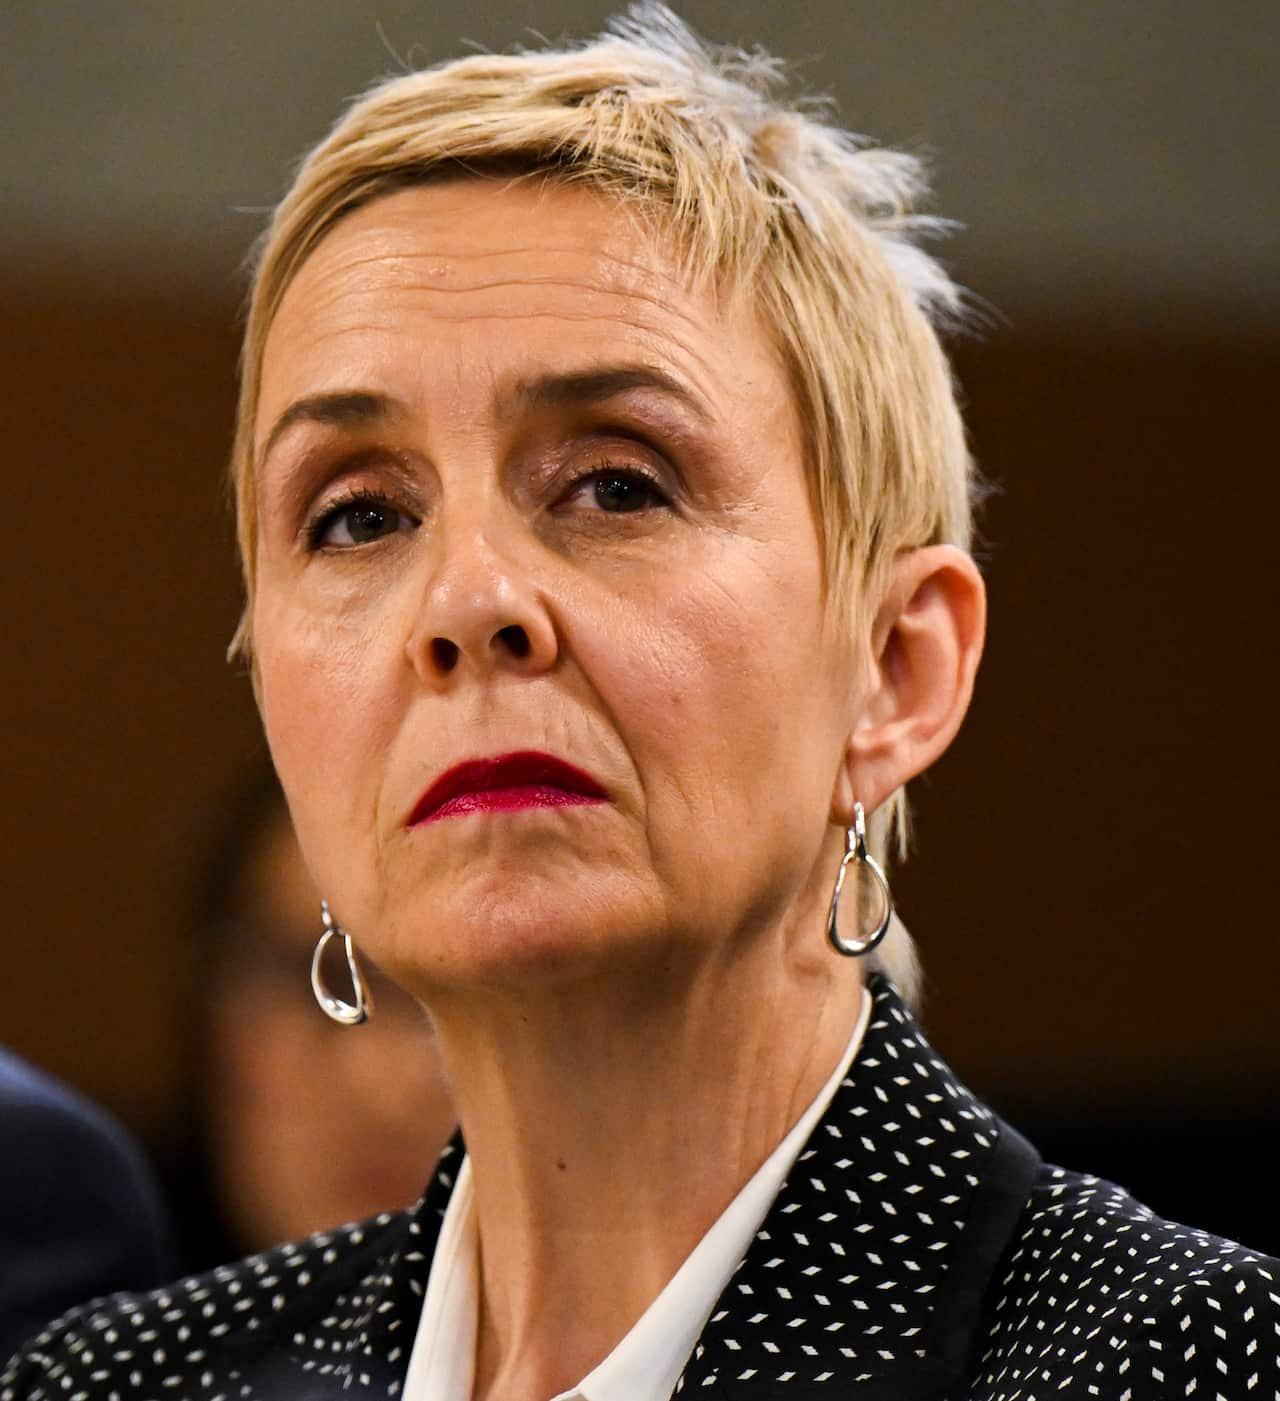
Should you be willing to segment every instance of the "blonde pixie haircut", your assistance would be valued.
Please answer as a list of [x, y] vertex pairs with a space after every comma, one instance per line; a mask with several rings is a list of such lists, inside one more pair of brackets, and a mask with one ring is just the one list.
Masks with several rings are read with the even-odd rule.
[[[784, 101], [779, 62], [764, 54], [709, 47], [661, 4], [642, 4], [612, 22], [601, 36], [580, 46], [459, 59], [380, 82], [351, 106], [326, 139], [305, 158], [258, 246], [243, 348], [240, 397], [232, 469], [247, 606], [232, 650], [247, 656], [256, 571], [257, 530], [253, 441], [264, 342], [285, 290], [307, 256], [346, 213], [405, 185], [468, 175], [537, 176], [590, 188], [616, 200], [677, 246], [690, 284], [749, 289], [788, 371], [802, 428], [810, 490], [822, 542], [830, 603], [848, 627], [867, 627], [866, 601], [875, 598], [896, 555], [914, 547], [943, 542], [969, 548], [973, 475], [952, 381], [936, 330], [959, 312], [960, 294], [943, 269], [914, 241], [939, 223], [914, 211], [926, 190], [920, 163], [834, 127], [815, 108]], [[897, 920], [874, 959], [909, 998], [917, 994], [920, 974], [910, 936]], [[896, 831], [899, 854], [906, 852], [906, 802], [901, 790], [872, 819], [870, 843], [883, 860]]]

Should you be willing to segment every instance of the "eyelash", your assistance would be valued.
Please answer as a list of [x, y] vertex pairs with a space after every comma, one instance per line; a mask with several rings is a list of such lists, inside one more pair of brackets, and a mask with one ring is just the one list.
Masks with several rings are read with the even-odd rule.
[[362, 506], [387, 509], [399, 515], [413, 517], [396, 504], [389, 496], [369, 489], [356, 488], [348, 490], [330, 502], [319, 515], [305, 526], [305, 540], [308, 551], [314, 553], [324, 548], [324, 537], [338, 518], [351, 509]]
[[589, 470], [572, 479], [567, 485], [565, 494], [570, 495], [592, 480], [614, 478], [644, 485], [661, 505], [670, 505], [670, 498], [656, 475], [641, 467], [617, 463], [605, 458]]
[[[386, 509], [399, 515], [415, 519], [385, 494], [362, 488], [355, 488], [347, 491], [329, 503], [305, 528], [306, 549], [313, 553], [324, 549], [324, 537], [335, 522], [347, 511], [362, 506]], [[564, 494], [567, 498], [588, 483], [601, 478], [615, 478], [642, 485], [663, 505], [670, 505], [670, 498], [655, 475], [640, 467], [615, 463], [605, 459], [567, 483]], [[613, 514], [630, 514], [625, 511]]]

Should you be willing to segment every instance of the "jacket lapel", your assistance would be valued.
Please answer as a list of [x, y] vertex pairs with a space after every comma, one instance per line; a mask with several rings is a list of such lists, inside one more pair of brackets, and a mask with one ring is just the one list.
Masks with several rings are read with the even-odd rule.
[[859, 1397], [911, 1401], [944, 1396], [969, 1359], [989, 1278], [1022, 1213], [1040, 1161], [1031, 1149], [971, 1095], [929, 1048], [911, 1015], [886, 980], [874, 977], [869, 986], [875, 1001], [865, 1043], [720, 1299], [678, 1384], [678, 1392], [734, 1401], [833, 1396], [856, 1388]]
[[[372, 1223], [366, 1247], [342, 1263], [340, 1279], [325, 1308], [318, 1311], [314, 1300], [302, 1295], [297, 1329], [290, 1330], [288, 1318], [281, 1319], [279, 1336], [287, 1340], [285, 1350], [271, 1349], [253, 1359], [244, 1370], [259, 1395], [298, 1401], [332, 1401], [336, 1398], [382, 1398], [398, 1396], [402, 1391], [421, 1313], [430, 1264], [464, 1150], [460, 1134], [456, 1134], [442, 1156], [424, 1197], [409, 1211], [387, 1218], [381, 1231]], [[335, 1336], [334, 1320], [341, 1320], [341, 1332]]]

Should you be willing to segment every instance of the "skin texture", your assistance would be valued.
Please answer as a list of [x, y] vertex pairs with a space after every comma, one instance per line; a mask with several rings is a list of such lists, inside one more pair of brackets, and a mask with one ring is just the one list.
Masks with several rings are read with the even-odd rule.
[[[304, 852], [333, 909], [377, 962], [430, 1008], [472, 1156], [483, 1275], [475, 1396], [544, 1397], [577, 1382], [615, 1345], [815, 1094], [847, 1042], [861, 999], [859, 966], [830, 954], [821, 930], [855, 795], [869, 811], [948, 744], [967, 706], [983, 628], [981, 581], [966, 555], [940, 547], [901, 559], [867, 638], [851, 639], [828, 622], [819, 547], [784, 370], [748, 299], [683, 286], [666, 251], [603, 196], [544, 184], [468, 180], [394, 193], [347, 217], [322, 241], [290, 286], [267, 339], [258, 417], [259, 586], [252, 613], [261, 711]], [[467, 815], [411, 828], [405, 820], [424, 789], [456, 762], [520, 749], [546, 750], [589, 772], [609, 794], [602, 804]], [[590, 402], [546, 381], [621, 369], [664, 378]], [[353, 537], [352, 490], [378, 494], [384, 534]], [[619, 472], [648, 474], [655, 486], [616, 487]]]

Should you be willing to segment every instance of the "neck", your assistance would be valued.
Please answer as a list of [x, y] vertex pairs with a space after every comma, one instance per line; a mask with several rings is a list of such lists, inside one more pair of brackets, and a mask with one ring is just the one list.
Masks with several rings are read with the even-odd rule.
[[668, 1283], [685, 1258], [808, 1107], [834, 1068], [855, 1026], [862, 993], [857, 966], [828, 953], [811, 916], [786, 935], [673, 969], [669, 953], [658, 967], [599, 970], [583, 981], [498, 996], [450, 999], [432, 1007], [471, 1158], [481, 1256], [481, 1296], [474, 1397], [540, 1401], [576, 1384], [611, 1351]]

